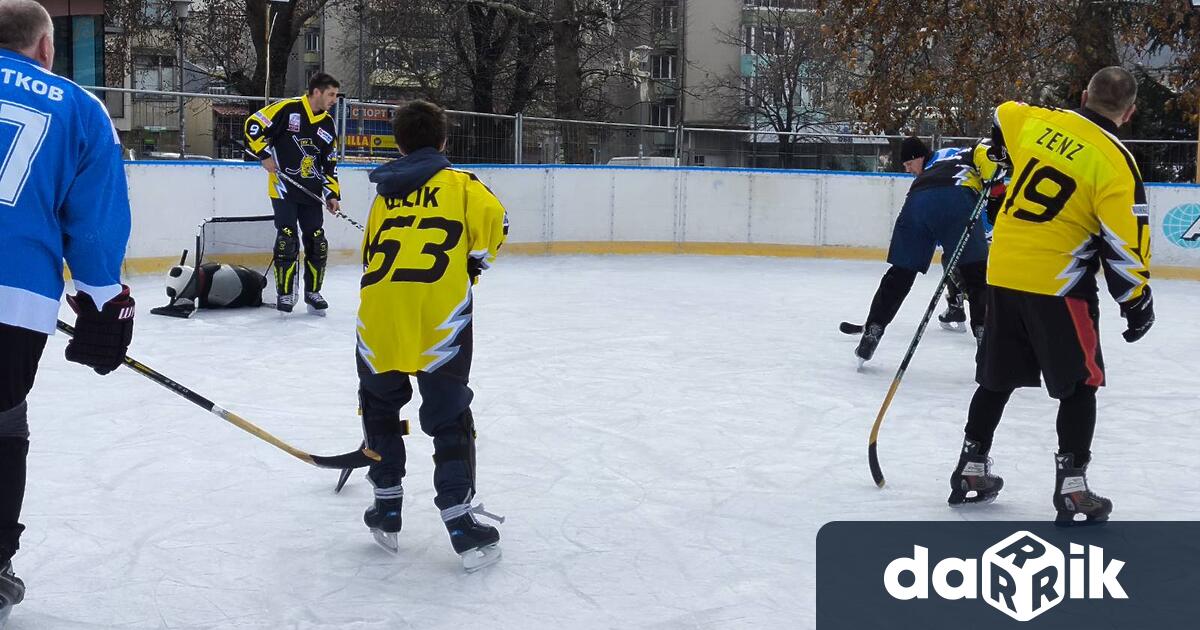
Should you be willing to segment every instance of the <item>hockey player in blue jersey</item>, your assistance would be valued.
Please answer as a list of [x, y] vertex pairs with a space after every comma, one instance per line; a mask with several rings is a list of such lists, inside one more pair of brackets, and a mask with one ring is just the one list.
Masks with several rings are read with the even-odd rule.
[[967, 228], [972, 208], [981, 194], [989, 194], [989, 202], [995, 204], [1000, 198], [991, 199], [992, 189], [985, 190], [985, 183], [998, 179], [999, 166], [987, 156], [988, 143], [984, 141], [969, 149], [944, 149], [933, 153], [918, 137], [908, 137], [902, 142], [901, 159], [907, 172], [915, 176], [894, 228], [887, 258], [890, 267], [884, 275], [874, 296], [855, 354], [861, 364], [871, 359], [886, 328], [893, 320], [919, 273], [928, 271], [936, 247], [940, 245], [947, 256], [958, 245], [960, 238], [967, 238], [958, 265], [968, 302], [971, 306], [971, 328], [977, 339], [982, 336], [987, 249], [981, 225], [977, 222], [969, 232]]
[[11, 562], [24, 527], [18, 522], [24, 493], [29, 442], [26, 403], [48, 335], [54, 332], [64, 285], [64, 258], [70, 269], [76, 292], [67, 299], [76, 312], [75, 335], [67, 344], [66, 358], [105, 374], [120, 366], [131, 338], [134, 302], [119, 277], [130, 229], [130, 209], [118, 138], [103, 103], [79, 86], [50, 72], [54, 57], [53, 25], [47, 10], [32, 0], [0, 0], [0, 625], [24, 595], [24, 585], [13, 573]]

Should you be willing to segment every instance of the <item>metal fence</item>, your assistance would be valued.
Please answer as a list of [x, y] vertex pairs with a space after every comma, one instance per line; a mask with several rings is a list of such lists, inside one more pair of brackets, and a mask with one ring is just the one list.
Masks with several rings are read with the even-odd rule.
[[[899, 149], [902, 136], [802, 132], [794, 133], [685, 127], [669, 127], [449, 111], [451, 126], [447, 155], [455, 163], [526, 164], [598, 164], [830, 170], [860, 172], [900, 172]], [[262, 97], [151, 91], [110, 88], [92, 88], [105, 102], [121, 136], [127, 156], [134, 159], [181, 159], [180, 139], [187, 145], [181, 155], [186, 159], [244, 160], [243, 121], [265, 103]], [[343, 99], [334, 109], [343, 161], [351, 163], [379, 163], [399, 156], [389, 123], [397, 104]], [[1146, 182], [1191, 182], [1196, 180], [1197, 142], [1192, 140], [1157, 140], [1125, 139], [1125, 143], [1137, 160]], [[932, 149], [968, 145], [977, 139], [961, 137], [924, 137]]]

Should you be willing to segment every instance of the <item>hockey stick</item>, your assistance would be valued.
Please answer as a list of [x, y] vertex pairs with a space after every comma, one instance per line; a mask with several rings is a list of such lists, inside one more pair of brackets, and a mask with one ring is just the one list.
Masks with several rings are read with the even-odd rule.
[[885, 485], [885, 479], [880, 466], [877, 451], [877, 441], [880, 428], [887, 410], [913, 357], [929, 321], [940, 300], [950, 276], [967, 244], [971, 231], [976, 224], [988, 200], [987, 190], [991, 184], [986, 184], [981, 188], [979, 199], [970, 216], [966, 227], [951, 256], [939, 283], [887, 393], [874, 422], [869, 438], [868, 455], [871, 474], [877, 486], [881, 488]]
[[[291, 178], [276, 162], [277, 167], [274, 174], [284, 181], [299, 189], [322, 206], [326, 205], [326, 200], [312, 192]], [[361, 231], [365, 232], [365, 226], [355, 220], [340, 210], [333, 211], [334, 215], [345, 220]], [[247, 149], [244, 149], [245, 153], [256, 159], [260, 159], [259, 157]], [[271, 157], [274, 158], [273, 152]]]
[[[322, 468], [340, 469], [365, 467], [382, 460], [379, 454], [366, 448], [335, 456], [326, 456], [314, 455], [300, 450], [286, 443], [239, 416], [217, 405], [208, 399], [126, 355], [123, 361], [126, 366], [241, 429], [307, 463]], [[73, 337], [75, 332], [73, 327], [60, 320], [57, 323], [57, 329]]]
[[[299, 189], [320, 204], [324, 205], [326, 201], [294, 180], [281, 169], [277, 169], [276, 174], [277, 176], [294, 187]], [[332, 213], [338, 217], [345, 220], [361, 231], [365, 231], [365, 226], [355, 220], [347, 215], [339, 209]]]

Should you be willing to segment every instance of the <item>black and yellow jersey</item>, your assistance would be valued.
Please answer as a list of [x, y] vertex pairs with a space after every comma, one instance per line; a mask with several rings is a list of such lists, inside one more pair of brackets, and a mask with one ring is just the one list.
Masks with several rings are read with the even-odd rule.
[[[261, 161], [274, 155], [277, 166], [310, 191], [320, 197], [332, 196], [340, 199], [340, 189], [337, 177], [337, 149], [335, 121], [328, 112], [314, 113], [306, 98], [302, 96], [272, 103], [248, 117], [243, 125], [249, 154]], [[314, 199], [300, 191], [294, 191], [274, 174], [269, 174], [269, 196], [273, 199], [282, 199], [303, 204], [314, 204]]]
[[982, 140], [973, 147], [965, 148], [947, 148], [934, 152], [926, 159], [923, 171], [910, 186], [909, 193], [928, 188], [956, 185], [966, 187], [978, 193], [982, 191], [984, 183], [997, 179], [1000, 166], [989, 158], [988, 151], [991, 145], [990, 140]]
[[489, 267], [505, 239], [508, 227], [505, 209], [491, 191], [471, 173], [450, 168], [444, 157], [426, 148], [374, 171], [371, 180], [380, 185], [369, 215], [363, 243], [363, 262], [358, 319], [358, 354], [372, 372], [437, 372], [467, 379], [472, 357], [472, 285], [481, 271]]
[[1007, 102], [996, 108], [993, 142], [1006, 149], [1013, 177], [995, 225], [988, 269], [988, 284], [1038, 294], [1094, 298], [1097, 292], [1096, 271], [1102, 266], [1110, 294], [1120, 303], [1140, 297], [1149, 280], [1150, 245], [1149, 214], [1143, 182], [1133, 157], [1115, 135], [1117, 126], [1109, 119], [1087, 109], [1068, 111]]

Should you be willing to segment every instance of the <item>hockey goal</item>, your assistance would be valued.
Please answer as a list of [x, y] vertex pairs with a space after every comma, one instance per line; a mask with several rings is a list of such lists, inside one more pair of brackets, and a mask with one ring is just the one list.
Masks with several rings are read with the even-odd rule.
[[273, 215], [257, 215], [253, 216], [218, 216], [209, 218], [200, 224], [196, 238], [194, 261], [196, 267], [209, 263], [219, 263], [245, 266], [264, 274], [268, 279], [267, 288], [264, 292], [264, 300], [274, 299], [275, 292], [272, 277], [272, 255], [276, 234]]

